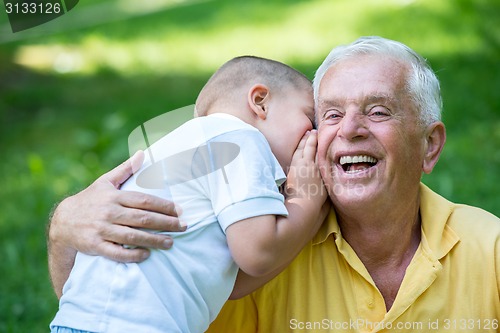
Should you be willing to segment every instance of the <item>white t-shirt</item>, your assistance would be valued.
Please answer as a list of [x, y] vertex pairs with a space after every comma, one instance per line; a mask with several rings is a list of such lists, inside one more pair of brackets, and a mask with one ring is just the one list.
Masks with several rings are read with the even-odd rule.
[[204, 332], [215, 318], [232, 291], [238, 269], [230, 254], [225, 236], [225, 229], [233, 223], [248, 218], [261, 215], [287, 215], [283, 197], [276, 186], [285, 180], [285, 175], [264, 137], [258, 130], [235, 117], [225, 114], [214, 114], [191, 120], [159, 140], [146, 151], [146, 159], [141, 169], [123, 185], [122, 189], [150, 193], [173, 201], [182, 207], [183, 213], [179, 219], [189, 227], [184, 233], [167, 233], [174, 237], [174, 246], [169, 250], [152, 250], [150, 258], [139, 264], [118, 263], [99, 257], [78, 253], [73, 270], [64, 287], [59, 310], [50, 326], [61, 326], [94, 332], [159, 332]]

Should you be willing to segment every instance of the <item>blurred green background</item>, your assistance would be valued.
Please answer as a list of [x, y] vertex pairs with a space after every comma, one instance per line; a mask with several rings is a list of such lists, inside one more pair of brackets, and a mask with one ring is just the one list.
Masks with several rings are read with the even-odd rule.
[[57, 308], [57, 301], [52, 291], [47, 271], [45, 231], [50, 209], [62, 198], [85, 187], [98, 176], [128, 157], [127, 136], [136, 126], [157, 115], [193, 103], [198, 91], [217, 67], [233, 56], [251, 54], [280, 60], [302, 71], [310, 78], [331, 48], [342, 43], [348, 43], [362, 35], [379, 35], [404, 42], [428, 59], [441, 80], [444, 100], [444, 119], [448, 132], [448, 139], [441, 159], [433, 173], [424, 177], [424, 182], [450, 200], [478, 206], [500, 215], [499, 195], [500, 145], [500, 2], [481, 0], [389, 0], [358, 1], [354, 0], [282, 1], [140, 1], [126, 0], [106, 1], [89, 0], [81, 2], [69, 13], [51, 22], [26, 31], [12, 34], [4, 8], [0, 5], [0, 150], [2, 157], [0, 169], [0, 332], [48, 332], [48, 325]]

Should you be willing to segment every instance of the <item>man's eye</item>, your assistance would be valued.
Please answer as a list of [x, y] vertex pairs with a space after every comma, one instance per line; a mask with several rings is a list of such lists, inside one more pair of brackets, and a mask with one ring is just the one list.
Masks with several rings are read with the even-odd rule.
[[374, 116], [389, 116], [390, 114], [389, 110], [387, 108], [380, 106], [376, 106], [370, 110], [369, 115]]
[[337, 119], [341, 117], [341, 114], [337, 111], [329, 111], [325, 113], [324, 118], [325, 120], [330, 119]]

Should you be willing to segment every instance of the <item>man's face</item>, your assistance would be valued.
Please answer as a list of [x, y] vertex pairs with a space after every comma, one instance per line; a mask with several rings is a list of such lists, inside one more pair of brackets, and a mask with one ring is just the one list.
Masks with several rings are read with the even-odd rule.
[[422, 171], [425, 142], [422, 128], [419, 124], [417, 112], [405, 89], [405, 80], [408, 70], [401, 62], [387, 56], [371, 55], [362, 55], [339, 62], [330, 68], [323, 78], [319, 87], [317, 111], [318, 135], [318, 161], [324, 182], [337, 209], [386, 207], [388, 202], [416, 193]]

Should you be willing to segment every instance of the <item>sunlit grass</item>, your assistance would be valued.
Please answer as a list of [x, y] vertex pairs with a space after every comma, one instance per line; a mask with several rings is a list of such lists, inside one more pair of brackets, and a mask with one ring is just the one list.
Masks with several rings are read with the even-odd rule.
[[[423, 1], [325, 1], [300, 2], [287, 6], [262, 3], [258, 6], [247, 5], [247, 10], [235, 11], [236, 5], [223, 7], [220, 11], [214, 11], [210, 20], [186, 26], [181, 25], [171, 26], [168, 22], [168, 10], [164, 28], [160, 24], [156, 30], [127, 38], [129, 28], [121, 26], [122, 33], [107, 35], [107, 26], [92, 29], [89, 33], [71, 42], [60, 43], [52, 37], [34, 44], [29, 43], [19, 48], [14, 61], [29, 68], [47, 72], [94, 74], [103, 68], [115, 71], [123, 75], [178, 73], [210, 73], [231, 57], [244, 54], [260, 55], [289, 63], [302, 63], [319, 62], [333, 46], [354, 40], [357, 36], [378, 34], [403, 41], [428, 57], [476, 52], [485, 46], [480, 34], [468, 27], [479, 19], [475, 13], [461, 12], [461, 25], [444, 28], [440, 18], [449, 19], [449, 13], [455, 10], [452, 2], [427, 0]], [[111, 22], [108, 27], [113, 31], [122, 23]], [[135, 19], [131, 19], [130, 30], [134, 30]], [[400, 15], [410, 20], [399, 20]], [[194, 2], [193, 7], [200, 5]]]
[[448, 131], [448, 141], [439, 163], [432, 174], [424, 177], [424, 182], [450, 200], [479, 206], [498, 214], [500, 155], [500, 101], [497, 96], [500, 83], [500, 31], [494, 21], [500, 6], [486, 0], [461, 0], [445, 1], [423, 0], [319, 0], [196, 1], [148, 0], [153, 9], [139, 6], [146, 2], [129, 0], [88, 0], [80, 2], [70, 14], [31, 31], [13, 34], [7, 28], [6, 15], [0, 14], [0, 148], [4, 162], [0, 164], [0, 250], [5, 259], [0, 266], [0, 273], [4, 278], [0, 290], [0, 332], [44, 332], [58, 305], [51, 290], [46, 267], [45, 226], [51, 207], [60, 199], [85, 187], [98, 176], [128, 156], [127, 138], [132, 130], [149, 119], [174, 109], [194, 103], [197, 93], [212, 72], [225, 61], [237, 55], [252, 54], [280, 60], [300, 69], [312, 79], [315, 70], [333, 46], [350, 42], [362, 35], [379, 35], [402, 41], [430, 60], [441, 81], [444, 100], [444, 118]]

